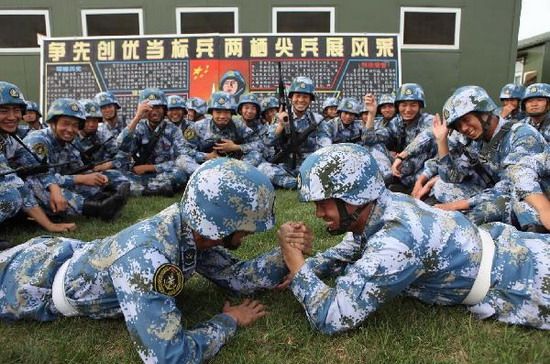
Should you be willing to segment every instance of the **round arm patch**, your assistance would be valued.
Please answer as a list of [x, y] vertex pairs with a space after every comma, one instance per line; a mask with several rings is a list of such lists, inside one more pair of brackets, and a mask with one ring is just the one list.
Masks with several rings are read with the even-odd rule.
[[182, 271], [177, 265], [166, 263], [158, 267], [154, 274], [153, 279], [153, 286], [154, 290], [162, 294], [170, 296], [177, 296], [182, 292], [184, 283], [184, 276]]

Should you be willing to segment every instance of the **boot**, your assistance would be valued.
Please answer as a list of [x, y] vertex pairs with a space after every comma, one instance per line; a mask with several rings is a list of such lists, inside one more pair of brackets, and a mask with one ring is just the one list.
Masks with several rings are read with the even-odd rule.
[[83, 211], [83, 215], [90, 217], [98, 217], [105, 221], [110, 221], [116, 218], [119, 214], [121, 210], [124, 205], [124, 202], [121, 197], [115, 194], [106, 198], [102, 200], [98, 200], [91, 198], [84, 201]]
[[142, 196], [158, 196], [173, 197], [174, 195], [174, 191], [171, 185], [165, 185], [157, 189], [151, 189], [148, 187], [145, 188], [142, 193]]
[[17, 245], [5, 240], [0, 240], [0, 251], [9, 249]]
[[129, 197], [130, 193], [130, 183], [128, 182], [124, 182], [119, 185], [116, 190], [115, 195], [117, 195], [123, 205], [126, 203]]

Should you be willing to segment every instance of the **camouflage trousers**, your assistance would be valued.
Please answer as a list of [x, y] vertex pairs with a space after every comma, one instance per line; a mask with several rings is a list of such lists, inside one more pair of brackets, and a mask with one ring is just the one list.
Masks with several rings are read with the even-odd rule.
[[151, 192], [160, 191], [166, 188], [170, 188], [175, 191], [180, 190], [184, 188], [188, 179], [188, 174], [182, 170], [176, 170], [171, 172], [153, 173], [149, 173], [141, 175], [138, 175], [132, 172], [125, 172], [125, 175], [131, 184], [130, 189], [132, 196], [141, 196], [146, 189]]
[[297, 189], [297, 179], [298, 169], [293, 170], [284, 164], [273, 164], [268, 162], [260, 163], [257, 168], [264, 174], [268, 177], [271, 182], [275, 187], [279, 187], [285, 189]]
[[265, 161], [261, 153], [255, 150], [253, 150], [243, 156], [242, 160], [247, 163], [253, 165], [251, 166], [258, 167], [261, 163], [265, 162]]
[[14, 188], [10, 188], [2, 191], [0, 191], [0, 223], [7, 219], [12, 217], [16, 215], [23, 205], [23, 199], [18, 189]]

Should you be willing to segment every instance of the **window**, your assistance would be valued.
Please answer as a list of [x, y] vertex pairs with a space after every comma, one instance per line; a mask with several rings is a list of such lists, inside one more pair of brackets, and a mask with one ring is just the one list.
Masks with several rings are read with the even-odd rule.
[[274, 7], [272, 10], [272, 28], [274, 33], [333, 33], [335, 30], [334, 15], [336, 10], [332, 7]]
[[238, 8], [234, 7], [225, 7], [203, 8], [196, 7], [192, 8], [176, 8], [176, 16], [177, 30], [178, 34], [193, 34], [216, 33], [238, 33]]
[[82, 25], [82, 32], [83, 36], [105, 36], [128, 35], [143, 35], [143, 17], [142, 9], [87, 9], [81, 11]]
[[49, 14], [47, 10], [0, 10], [0, 52], [39, 52], [38, 34], [48, 37], [50, 35]]
[[455, 8], [401, 8], [401, 36], [402, 48], [417, 49], [459, 49], [460, 23], [461, 9]]

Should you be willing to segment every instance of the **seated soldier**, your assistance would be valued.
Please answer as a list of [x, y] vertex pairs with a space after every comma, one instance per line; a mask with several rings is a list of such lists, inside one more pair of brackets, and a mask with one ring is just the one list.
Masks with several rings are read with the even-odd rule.
[[190, 123], [198, 121], [204, 119], [207, 111], [207, 103], [202, 99], [198, 97], [194, 97], [187, 99], [186, 104], [187, 115], [187, 119]]
[[249, 160], [248, 154], [252, 152], [258, 153], [257, 151], [261, 150], [261, 142], [258, 135], [241, 120], [231, 118], [235, 111], [235, 107], [231, 95], [223, 91], [219, 91], [212, 94], [208, 104], [208, 113], [213, 116], [196, 122], [189, 127], [184, 135], [186, 144], [192, 151], [191, 153], [197, 163], [202, 163], [208, 160], [224, 156], [240, 159]]
[[238, 249], [246, 235], [271, 229], [274, 224], [273, 208], [275, 193], [268, 179], [253, 167], [241, 161], [225, 158], [220, 158], [204, 164], [192, 175], [180, 203], [175, 203], [154, 216], [127, 228], [112, 236], [88, 242], [59, 237], [37, 237], [17, 247], [0, 254], [0, 319], [5, 320], [27, 320], [50, 321], [67, 316], [79, 316], [97, 319], [124, 317], [132, 341], [142, 360], [147, 363], [196, 363], [209, 361], [235, 334], [237, 327], [249, 325], [266, 314], [265, 307], [257, 301], [246, 299], [240, 304], [233, 306], [226, 302], [221, 312], [193, 329], [185, 329], [182, 325], [182, 312], [178, 307], [176, 298], [184, 288], [184, 283], [196, 273], [235, 293], [250, 294], [258, 290], [275, 288], [288, 273], [279, 248], [247, 261], [240, 261], [228, 251]]
[[522, 121], [532, 126], [540, 132], [548, 143], [550, 143], [550, 84], [544, 83], [536, 83], [527, 87], [523, 96], [521, 104], [526, 116]]
[[496, 109], [495, 113], [501, 117], [507, 120], [512, 120], [517, 121], [521, 120], [526, 116], [520, 107], [520, 102], [523, 97], [525, 89], [522, 85], [518, 85], [511, 83], [503, 86], [500, 93], [500, 99], [502, 106]]
[[273, 124], [276, 114], [279, 110], [280, 106], [277, 98], [273, 96], [270, 96], [263, 99], [261, 103], [261, 110], [262, 123], [267, 124]]
[[83, 215], [93, 217], [99, 217], [107, 221], [112, 220], [120, 211], [127, 199], [127, 186], [111, 180], [104, 174], [98, 172], [86, 173], [90, 166], [84, 167], [78, 147], [73, 144], [78, 133], [79, 126], [83, 126], [86, 120], [84, 108], [77, 100], [62, 98], [54, 101], [49, 108], [46, 120], [50, 127], [29, 134], [23, 142], [35, 153], [42, 163], [55, 164], [63, 164], [52, 169], [52, 174], [30, 176], [27, 180], [40, 204], [49, 215]]
[[17, 133], [20, 139], [24, 139], [29, 133], [33, 131], [42, 129], [47, 128], [47, 125], [44, 125], [40, 119], [43, 116], [40, 112], [39, 107], [37, 103], [32, 101], [26, 101], [26, 108], [25, 112], [23, 116], [23, 120], [26, 124], [21, 124], [18, 126]]
[[117, 138], [118, 136], [127, 125], [126, 119], [121, 115], [118, 114], [118, 111], [122, 108], [120, 104], [113, 93], [109, 91], [98, 93], [95, 97], [95, 101], [99, 104], [101, 113], [103, 117], [103, 122], [101, 123], [99, 128], [108, 131]]
[[237, 106], [237, 112], [238, 116], [233, 119], [240, 120], [249, 128], [253, 131], [254, 135], [260, 141], [257, 143], [258, 149], [252, 150], [243, 157], [243, 160], [255, 166], [257, 166], [264, 161], [271, 155], [265, 146], [265, 141], [267, 137], [267, 125], [263, 124], [261, 120], [261, 106], [260, 101], [257, 96], [251, 93], [248, 93], [241, 96], [240, 100]]
[[328, 97], [323, 101], [322, 106], [322, 111], [323, 121], [328, 121], [333, 119], [337, 117], [338, 115], [338, 110], [337, 110], [339, 103], [339, 101], [337, 97]]
[[180, 128], [172, 123], [165, 120], [167, 108], [167, 102], [164, 92], [156, 88], [146, 88], [139, 93], [139, 102], [135, 116], [118, 138], [119, 152], [134, 160], [130, 168], [124, 172], [131, 183], [131, 190], [133, 195], [140, 195], [147, 196], [154, 195], [173, 196], [175, 192], [184, 188], [188, 177], [198, 166], [188, 155], [188, 151], [184, 144], [182, 132]]
[[[307, 242], [310, 236], [301, 236], [310, 230], [306, 226], [284, 225], [279, 229], [278, 236], [286, 263], [290, 271], [290, 288], [305, 310], [308, 320], [315, 329], [327, 334], [342, 332], [359, 326], [383, 304], [400, 295], [410, 296], [428, 304], [453, 305], [463, 304], [480, 319], [491, 317], [502, 322], [549, 330], [550, 326], [550, 296], [547, 283], [550, 272], [550, 235], [519, 232], [512, 226], [500, 223], [485, 224], [478, 228], [460, 213], [443, 211], [429, 206], [409, 196], [387, 190], [374, 160], [363, 147], [351, 144], [340, 144], [321, 149], [308, 157], [300, 168], [299, 198], [303, 201], [315, 202], [317, 217], [324, 220], [328, 231], [332, 233], [349, 232], [339, 244], [306, 260], [296, 243]], [[321, 279], [335, 277], [334, 283], [329, 286]]]
[[182, 133], [184, 133], [188, 126], [189, 122], [186, 117], [187, 117], [187, 110], [185, 106], [186, 102], [184, 98], [178, 95], [170, 95], [167, 99], [167, 115], [168, 119], [182, 130]]
[[[37, 202], [32, 191], [23, 178], [27, 177], [16, 173], [22, 174], [22, 169], [37, 164], [40, 160], [30, 152], [16, 134], [18, 124], [25, 113], [26, 104], [18, 87], [8, 82], [0, 81], [0, 223], [22, 211], [45, 229], [51, 232], [58, 232], [73, 231], [77, 226], [73, 223], [53, 223], [47, 216]], [[0, 250], [5, 249], [11, 245], [0, 239]], [[36, 170], [35, 173], [48, 173], [48, 167], [41, 170]]]

